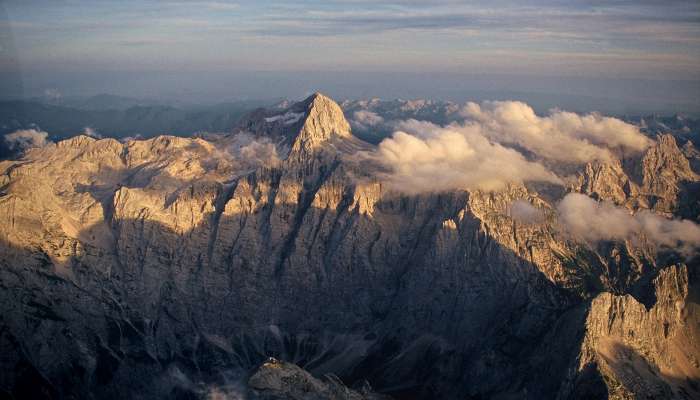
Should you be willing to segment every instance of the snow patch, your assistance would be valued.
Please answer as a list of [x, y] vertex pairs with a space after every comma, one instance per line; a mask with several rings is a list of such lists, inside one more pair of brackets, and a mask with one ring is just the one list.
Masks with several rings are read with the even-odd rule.
[[287, 113], [270, 117], [265, 118], [265, 122], [272, 123], [281, 120], [284, 125], [290, 125], [296, 123], [300, 118], [304, 116], [304, 113], [287, 112]]

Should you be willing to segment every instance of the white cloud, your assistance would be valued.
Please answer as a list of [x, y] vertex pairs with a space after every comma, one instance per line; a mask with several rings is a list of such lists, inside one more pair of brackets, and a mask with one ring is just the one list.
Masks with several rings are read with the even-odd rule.
[[353, 117], [350, 121], [354, 128], [365, 131], [373, 127], [380, 125], [384, 123], [384, 118], [376, 113], [371, 111], [365, 110], [360, 110], [353, 113]]
[[431, 123], [413, 120], [407, 120], [397, 126], [402, 129], [380, 143], [373, 157], [390, 171], [382, 176], [393, 189], [409, 193], [463, 189], [498, 190], [509, 182], [520, 183], [528, 181], [541, 181], [555, 183], [561, 183], [560, 179], [539, 163], [529, 161], [516, 151], [491, 142], [475, 131], [456, 126], [440, 127]]
[[[267, 137], [256, 137], [249, 133], [240, 133], [233, 135], [229, 135], [200, 132], [197, 139], [194, 139], [186, 149], [190, 153], [188, 157], [199, 160], [201, 166], [207, 171], [225, 171], [238, 175], [247, 174], [260, 167], [277, 167], [281, 161], [276, 144]], [[132, 138], [129, 140], [139, 140], [139, 138]]]
[[523, 200], [515, 200], [511, 205], [509, 211], [510, 216], [515, 220], [524, 224], [530, 224], [539, 223], [544, 221], [544, 214], [539, 209], [528, 202]]
[[[545, 117], [537, 116], [531, 107], [524, 103], [515, 101], [467, 103], [460, 113], [467, 118], [463, 124], [454, 123], [441, 128], [430, 122], [411, 120], [391, 122], [396, 131], [393, 137], [380, 142], [377, 157], [391, 172], [386, 177], [391, 184], [402, 191], [413, 192], [467, 188], [498, 189], [508, 182], [519, 183], [534, 181], [561, 183], [556, 174], [546, 169], [540, 162], [550, 165], [561, 162], [578, 164], [593, 161], [614, 161], [617, 155], [641, 152], [653, 143], [634, 126], [617, 119], [594, 114], [583, 115], [555, 110]], [[371, 112], [362, 111], [355, 113], [355, 126], [365, 126], [385, 123], [381, 117]]]
[[585, 195], [572, 193], [564, 197], [557, 207], [560, 225], [565, 231], [574, 236], [590, 242], [595, 242], [603, 240], [615, 240], [636, 239], [641, 234], [650, 242], [659, 246], [689, 250], [700, 246], [700, 226], [688, 220], [672, 220], [645, 210], [632, 215], [629, 211], [606, 202], [600, 203]]
[[285, 114], [277, 115], [271, 117], [265, 118], [265, 122], [271, 123], [276, 122], [281, 120], [284, 125], [290, 125], [295, 123], [305, 115], [302, 111], [302, 113], [286, 112]]
[[469, 120], [465, 123], [465, 127], [476, 130], [493, 141], [507, 145], [516, 145], [528, 150], [538, 157], [558, 161], [580, 163], [597, 160], [606, 161], [613, 159], [613, 152], [640, 152], [652, 144], [651, 140], [642, 134], [637, 127], [615, 118], [605, 117], [595, 113], [582, 116], [574, 113], [557, 110], [552, 110], [548, 117], [539, 117], [529, 105], [516, 101], [496, 101], [479, 104], [469, 102], [460, 113]]
[[5, 141], [11, 150], [25, 150], [31, 148], [43, 147], [52, 142], [48, 141], [48, 133], [34, 129], [28, 129], [26, 130], [19, 130], [4, 136]]
[[226, 152], [238, 169], [250, 169], [265, 166], [273, 167], [278, 165], [280, 161], [276, 145], [267, 138], [256, 138], [249, 134], [241, 133], [234, 136], [231, 143], [228, 147]]

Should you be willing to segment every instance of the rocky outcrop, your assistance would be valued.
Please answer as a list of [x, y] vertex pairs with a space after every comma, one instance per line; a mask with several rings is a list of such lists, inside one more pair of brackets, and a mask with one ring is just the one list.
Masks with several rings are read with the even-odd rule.
[[700, 333], [697, 286], [688, 283], [696, 276], [689, 276], [688, 266], [680, 264], [672, 266], [662, 271], [654, 282], [656, 303], [650, 310], [629, 295], [617, 296], [610, 293], [601, 294], [593, 300], [586, 322], [586, 333], [579, 361], [578, 373], [591, 369], [597, 369], [605, 384], [610, 398], [640, 399], [653, 398], [669, 398], [686, 399], [697, 398], [700, 394], [700, 389], [697, 384], [700, 380]]
[[[624, 163], [595, 163], [586, 165], [585, 169], [579, 173], [577, 181], [570, 187], [574, 191], [584, 193], [594, 198], [628, 208], [632, 213], [647, 209], [671, 217], [675, 216], [695, 220], [700, 215], [699, 190], [700, 177], [690, 169], [689, 160], [679, 148], [674, 137], [669, 134], [657, 136], [655, 145], [651, 146], [638, 160], [631, 158]], [[626, 241], [622, 243], [603, 243], [591, 249], [592, 253], [579, 260], [578, 265], [600, 265], [592, 270], [601, 272], [603, 288], [617, 294], [628, 293], [649, 306], [653, 303], [653, 288], [651, 281], [660, 269], [675, 260], [672, 256], [667, 262], [665, 257], [643, 243]], [[589, 262], [582, 263], [585, 258]]]
[[683, 146], [682, 149], [683, 155], [688, 159], [693, 172], [700, 173], [700, 151], [696, 147], [692, 141], [688, 140]]
[[594, 164], [590, 163], [585, 166], [585, 171], [579, 175], [575, 191], [587, 194], [598, 199], [612, 202], [619, 205], [623, 205], [627, 203], [628, 199], [638, 197], [639, 187], [631, 181], [619, 164], [597, 163]]
[[272, 400], [276, 399], [345, 400], [374, 400], [389, 399], [389, 397], [379, 395], [372, 392], [370, 387], [367, 383], [358, 391], [349, 389], [335, 376], [328, 374], [321, 380], [315, 378], [296, 365], [270, 358], [258, 368], [248, 381], [248, 385], [252, 393], [252, 398]]
[[700, 177], [691, 169], [688, 159], [678, 147], [675, 138], [669, 134], [657, 136], [656, 144], [648, 149], [637, 166], [632, 164], [630, 174], [638, 173], [642, 181], [636, 183], [625, 171], [620, 163], [600, 163], [588, 164], [584, 170], [579, 174], [577, 183], [572, 187], [576, 191], [585, 193], [595, 198], [626, 206], [632, 209], [644, 208], [653, 210], [657, 212], [672, 215], [684, 207], [683, 201], [687, 200], [681, 194], [689, 184], [699, 181]]
[[650, 207], [656, 211], [671, 214], [683, 206], [678, 200], [679, 195], [683, 188], [682, 183], [698, 181], [700, 178], [691, 169], [688, 160], [679, 149], [673, 136], [666, 134], [657, 137], [657, 145], [649, 149], [642, 160], [643, 182], [642, 192], [649, 200]]

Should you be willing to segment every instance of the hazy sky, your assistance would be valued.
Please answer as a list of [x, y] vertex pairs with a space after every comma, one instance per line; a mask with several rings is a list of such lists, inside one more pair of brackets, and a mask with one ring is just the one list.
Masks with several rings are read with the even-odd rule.
[[[400, 72], [407, 75], [404, 85], [410, 88], [417, 73], [459, 78], [468, 75], [481, 83], [487, 74], [497, 87], [499, 75], [524, 77], [515, 86], [528, 79], [569, 77], [573, 83], [625, 79], [628, 84], [614, 83], [620, 92], [643, 89], [645, 81], [700, 81], [700, 0], [679, 1], [606, 1], [562, 0], [518, 1], [384, 1], [380, 0], [316, 1], [70, 1], [5, 0], [1, 3], [5, 16], [0, 15], [2, 42], [2, 71], [6, 78], [13, 69], [20, 69], [26, 92], [35, 92], [55, 80], [55, 86], [67, 91], [86, 72], [97, 81], [123, 79], [114, 77], [143, 73], [174, 74], [178, 87], [190, 79], [193, 87], [203, 74], [229, 74], [228, 84], [235, 86], [246, 73], [272, 73], [285, 89], [303, 72], [318, 71], [356, 76], [369, 77], [368, 88], [381, 80], [372, 73]], [[683, 88], [688, 85], [675, 83], [684, 94], [681, 103], [698, 104], [698, 94]], [[543, 84], [539, 92], [561, 92], [560, 88]], [[165, 82], [155, 85], [151, 91], [166, 90]], [[114, 92], [129, 88], [115, 82]], [[81, 87], [86, 91], [103, 89]]]

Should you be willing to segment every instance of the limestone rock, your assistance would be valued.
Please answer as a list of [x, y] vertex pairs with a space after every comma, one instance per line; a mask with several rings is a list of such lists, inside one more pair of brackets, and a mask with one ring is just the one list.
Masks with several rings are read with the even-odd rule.
[[681, 399], [696, 398], [700, 393], [697, 383], [700, 379], [700, 332], [698, 303], [689, 300], [689, 296], [696, 297], [689, 290], [697, 291], [697, 286], [690, 286], [688, 267], [684, 265], [674, 265], [662, 271], [654, 282], [657, 303], [649, 310], [629, 295], [617, 296], [610, 293], [601, 294], [593, 300], [586, 323], [586, 332], [578, 371], [584, 370], [590, 365], [595, 365], [603, 377], [611, 397], [639, 399], [648, 398], [672, 398]]
[[666, 134], [657, 137], [657, 145], [649, 149], [642, 160], [643, 182], [642, 193], [649, 198], [650, 207], [657, 211], [671, 214], [679, 208], [678, 197], [682, 189], [681, 184], [685, 182], [694, 182], [700, 180], [699, 176], [692, 171], [688, 160], [679, 149], [673, 136]]
[[627, 177], [620, 164], [598, 163], [588, 163], [585, 168], [585, 172], [579, 175], [576, 191], [587, 194], [598, 199], [612, 202], [619, 205], [625, 205], [630, 197], [636, 197], [638, 193], [638, 187]]

